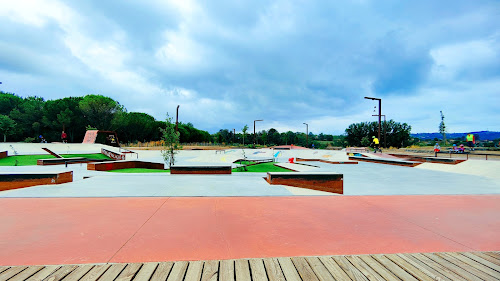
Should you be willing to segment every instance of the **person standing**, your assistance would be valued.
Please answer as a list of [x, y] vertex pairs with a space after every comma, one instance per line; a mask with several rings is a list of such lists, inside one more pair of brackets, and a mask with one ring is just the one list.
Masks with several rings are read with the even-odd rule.
[[475, 138], [474, 134], [470, 133], [466, 136], [467, 145], [471, 151], [474, 150], [475, 142]]
[[374, 148], [374, 153], [375, 153], [378, 151], [376, 150], [380, 150], [379, 145], [379, 139], [374, 136], [372, 136], [372, 144]]
[[62, 130], [61, 138], [63, 143], [67, 143], [67, 135], [64, 130], [63, 132]]

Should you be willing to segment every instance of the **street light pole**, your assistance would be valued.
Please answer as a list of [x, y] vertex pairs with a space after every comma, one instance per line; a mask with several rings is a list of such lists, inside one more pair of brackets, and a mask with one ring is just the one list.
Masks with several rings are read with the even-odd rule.
[[178, 131], [178, 117], [179, 107], [180, 105], [177, 106], [176, 115], [176, 124], [175, 129], [177, 133]]
[[265, 121], [263, 120], [254, 120], [254, 148], [256, 144], [256, 122], [261, 121]]
[[381, 99], [379, 98], [367, 97], [363, 97], [366, 99], [374, 100], [378, 100], [379, 104], [379, 113], [378, 115], [379, 119], [378, 123], [379, 121], [378, 130], [378, 138], [380, 142], [381, 136]]
[[306, 147], [308, 147], [308, 124], [306, 123], [302, 123], [306, 125]]

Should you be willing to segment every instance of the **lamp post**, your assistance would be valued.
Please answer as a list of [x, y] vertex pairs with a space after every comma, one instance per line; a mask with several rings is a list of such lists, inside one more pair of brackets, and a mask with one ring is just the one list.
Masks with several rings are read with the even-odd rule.
[[233, 129], [233, 146], [235, 142], [235, 129]]
[[379, 119], [378, 123], [379, 121], [378, 132], [378, 138], [380, 141], [381, 137], [381, 99], [379, 98], [367, 97], [363, 97], [366, 99], [374, 100], [378, 100], [379, 104], [379, 113], [378, 115]]
[[302, 123], [306, 125], [306, 147], [308, 147], [308, 124], [306, 123]]
[[177, 133], [178, 131], [178, 117], [179, 107], [180, 105], [177, 106], [176, 115], [176, 124], [175, 129]]
[[261, 121], [265, 121], [263, 120], [254, 120], [254, 146], [255, 148], [256, 140], [256, 128], [255, 130], [256, 126], [256, 122]]

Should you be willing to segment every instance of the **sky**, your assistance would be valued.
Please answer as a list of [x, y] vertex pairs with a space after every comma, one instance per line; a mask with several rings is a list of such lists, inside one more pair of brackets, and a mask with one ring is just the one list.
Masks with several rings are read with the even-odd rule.
[[500, 131], [500, 1], [436, 0], [409, 1], [381, 0], [320, 1], [312, 0], [227, 0], [198, 1], [190, 0], [148, 0], [140, 1], [118, 0], [59, 1], [55, 0], [0, 0], [0, 90], [22, 96], [40, 96], [47, 100], [91, 94], [101, 94], [117, 100], [130, 112], [145, 112], [163, 121], [167, 113], [173, 117], [179, 104], [179, 120], [212, 133], [222, 129], [240, 131], [247, 124], [253, 132], [253, 121], [259, 119], [257, 130], [274, 128], [280, 131], [305, 131], [308, 123], [309, 133], [342, 134], [349, 124], [377, 120], [378, 102], [363, 97], [382, 98], [382, 113], [386, 118], [412, 125], [412, 133], [438, 131], [441, 110], [449, 132]]

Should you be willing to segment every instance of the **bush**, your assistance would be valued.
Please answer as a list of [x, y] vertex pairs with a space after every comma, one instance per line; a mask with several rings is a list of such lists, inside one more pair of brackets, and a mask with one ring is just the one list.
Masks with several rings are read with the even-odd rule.
[[28, 143], [34, 143], [36, 139], [37, 138], [32, 137], [29, 137], [25, 138], [23, 142]]

